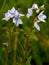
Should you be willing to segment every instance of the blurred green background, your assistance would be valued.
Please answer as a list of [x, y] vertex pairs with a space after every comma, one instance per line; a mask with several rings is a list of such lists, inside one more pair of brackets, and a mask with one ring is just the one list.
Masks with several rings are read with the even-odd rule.
[[[0, 65], [46, 65], [44, 64], [49, 65], [48, 62], [49, 64], [49, 0], [0, 0]], [[30, 38], [32, 40], [28, 43], [27, 44], [26, 50], [25, 48], [24, 50], [26, 38], [26, 34], [28, 33], [29, 29], [29, 25], [31, 21], [32, 20], [28, 20], [26, 17], [22, 17], [23, 22], [24, 22], [23, 26], [21, 26], [18, 28], [14, 25], [12, 24], [12, 20], [8, 20], [11, 22], [2, 21], [2, 19], [4, 16], [5, 12], [6, 12], [14, 6], [17, 10], [18, 8], [18, 11], [23, 12], [21, 13], [26, 14], [27, 13], [27, 9], [33, 5], [31, 4], [33, 4], [36, 3], [40, 6], [43, 4], [45, 5], [45, 15], [47, 16], [46, 23], [43, 23], [39, 24], [41, 29], [39, 33], [36, 29], [36, 31], [33, 30], [31, 33], [32, 34]], [[4, 42], [8, 42], [9, 46], [7, 47], [4, 45], [3, 44]], [[20, 29], [24, 30], [22, 31], [24, 32], [21, 31], [19, 32]]]

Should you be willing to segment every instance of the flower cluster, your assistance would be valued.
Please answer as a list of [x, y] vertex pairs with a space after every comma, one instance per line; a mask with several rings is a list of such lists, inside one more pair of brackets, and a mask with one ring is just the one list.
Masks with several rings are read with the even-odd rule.
[[31, 8], [28, 8], [28, 12], [26, 16], [28, 17], [26, 18], [30, 18], [33, 14], [33, 9], [38, 9], [38, 5], [37, 4], [33, 4]]
[[[36, 13], [39, 13], [39, 14], [37, 15], [37, 21], [35, 21], [34, 26], [37, 30], [40, 31], [40, 28], [38, 24], [39, 22], [45, 22], [45, 19], [46, 19], [46, 15], [43, 14], [44, 13], [44, 11], [42, 11], [40, 12], [40, 9], [44, 8], [44, 5], [41, 6], [41, 7], [38, 7], [38, 5], [37, 4], [33, 4], [31, 8], [28, 8], [28, 12], [26, 16], [27, 16], [27, 18], [30, 18], [33, 15], [33, 10], [36, 9]], [[40, 13], [39, 12], [40, 12]]]
[[[33, 13], [34, 9], [36, 10], [36, 14], [38, 14], [36, 18], [38, 19], [34, 22], [34, 26], [39, 32], [40, 30], [40, 26], [37, 24], [40, 22], [45, 22], [46, 16], [47, 15], [42, 14], [45, 12], [42, 10], [40, 10], [44, 8], [44, 5], [40, 6], [42, 7], [37, 7], [39, 6], [35, 3], [34, 3], [31, 8], [28, 8], [28, 13], [27, 11], [26, 17], [29, 18], [32, 16], [33, 16], [34, 11]], [[16, 26], [19, 26], [19, 24], [23, 24], [22, 20], [19, 18], [22, 16], [24, 16], [24, 14], [19, 13], [18, 10], [16, 10], [13, 6], [11, 10], [8, 10], [7, 14], [6, 12], [5, 14], [5, 18], [1, 19], [4, 20], [8, 21], [10, 18], [13, 18], [13, 24], [14, 22]]]

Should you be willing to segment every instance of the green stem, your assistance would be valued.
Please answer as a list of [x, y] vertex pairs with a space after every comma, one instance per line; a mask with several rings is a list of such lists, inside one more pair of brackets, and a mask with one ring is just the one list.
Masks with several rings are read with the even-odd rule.
[[8, 65], [8, 51], [6, 49], [6, 61], [5, 65]]
[[16, 65], [16, 56], [17, 44], [17, 36], [15, 36], [14, 41], [14, 53], [12, 65]]
[[[25, 52], [24, 56], [25, 56], [24, 58], [26, 59], [26, 55], [28, 50], [29, 50], [28, 43], [31, 41], [29, 39], [31, 34], [34, 22], [32, 22], [32, 24], [30, 26], [30, 30], [27, 34], [27, 36], [25, 44]], [[35, 21], [35, 19], [39, 13], [37, 14], [33, 17], [33, 21]]]

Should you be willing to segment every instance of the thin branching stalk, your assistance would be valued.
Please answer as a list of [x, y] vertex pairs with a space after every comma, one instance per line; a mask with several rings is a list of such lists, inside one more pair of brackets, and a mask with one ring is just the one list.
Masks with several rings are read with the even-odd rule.
[[15, 36], [14, 47], [14, 65], [16, 65], [16, 55], [17, 43], [17, 36]]
[[14, 40], [14, 48], [13, 46], [14, 54], [12, 64], [12, 65], [16, 65], [16, 56], [17, 44], [17, 39], [18, 41], [17, 35], [15, 35]]
[[28, 49], [29, 51], [28, 43], [31, 41], [29, 39], [32, 31], [34, 20], [35, 22], [35, 19], [39, 13], [37, 14], [33, 17], [33, 21], [31, 25], [30, 26], [30, 31], [28, 32], [25, 44], [25, 57], [24, 57], [26, 60], [26, 56]]

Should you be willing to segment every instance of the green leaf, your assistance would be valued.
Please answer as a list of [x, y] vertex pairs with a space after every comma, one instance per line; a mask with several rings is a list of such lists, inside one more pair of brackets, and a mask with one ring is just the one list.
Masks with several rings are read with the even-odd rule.
[[31, 58], [31, 56], [27, 58], [26, 65], [32, 65], [30, 64]]

